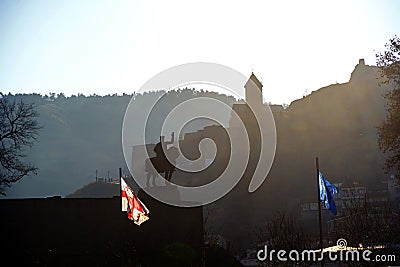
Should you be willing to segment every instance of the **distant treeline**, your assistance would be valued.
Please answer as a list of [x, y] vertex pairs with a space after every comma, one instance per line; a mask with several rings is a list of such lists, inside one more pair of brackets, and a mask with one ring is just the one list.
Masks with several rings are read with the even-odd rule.
[[142, 93], [138, 93], [134, 92], [131, 94], [124, 93], [120, 94], [114, 93], [113, 94], [101, 95], [93, 94], [87, 95], [80, 93], [67, 96], [63, 93], [53, 93], [51, 92], [47, 94], [31, 93], [22, 93], [12, 94], [10, 91], [8, 94], [3, 92], [4, 96], [15, 98], [22, 98], [27, 101], [35, 102], [36, 104], [45, 103], [43, 101], [60, 101], [73, 100], [85, 98], [105, 98], [103, 99], [112, 98], [123, 98], [128, 97], [130, 98], [145, 97], [149, 95], [155, 95], [159, 96], [165, 94], [170, 95], [174, 95], [178, 97], [197, 96], [202, 96], [213, 97], [222, 99], [231, 97], [226, 95], [211, 91], [200, 89], [190, 88], [184, 87], [186, 88], [180, 88], [176, 90], [161, 90], [147, 91]]
[[[149, 135], [149, 141], [156, 142], [159, 138], [161, 125], [169, 111], [175, 106], [189, 99], [201, 96], [215, 98], [229, 105], [235, 102], [235, 98], [214, 92], [185, 88], [174, 91], [155, 91], [120, 95], [115, 94], [103, 96], [95, 95], [86, 96], [82, 94], [74, 95], [67, 97], [63, 94], [50, 93], [45, 95], [35, 94], [6, 94], [5, 96], [16, 100], [21, 99], [27, 103], [35, 103], [40, 116], [39, 121], [44, 127], [39, 133], [39, 142], [29, 151], [26, 160], [32, 162], [39, 168], [38, 175], [25, 178], [8, 190], [7, 197], [42, 197], [50, 195], [65, 195], [73, 192], [84, 185], [94, 180], [96, 168], [100, 177], [106, 177], [107, 172], [110, 171], [110, 177], [116, 177], [118, 168], [122, 167], [128, 170], [123, 156], [121, 138], [122, 124], [126, 108], [131, 100], [133, 105], [146, 105], [163, 96], [157, 105], [157, 115], [152, 120]], [[199, 126], [193, 125], [187, 129], [196, 131]]]

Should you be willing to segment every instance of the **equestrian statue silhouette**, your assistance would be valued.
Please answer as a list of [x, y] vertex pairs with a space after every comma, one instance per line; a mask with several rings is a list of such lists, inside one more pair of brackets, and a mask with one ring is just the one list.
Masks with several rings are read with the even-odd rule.
[[150, 180], [152, 177], [152, 185], [154, 186], [156, 185], [155, 180], [157, 173], [164, 173], [164, 177], [167, 181], [171, 182], [172, 175], [175, 170], [176, 159], [178, 158], [179, 152], [177, 148], [173, 146], [168, 149], [168, 145], [172, 145], [174, 142], [174, 132], [172, 132], [171, 137], [171, 141], [164, 141], [164, 136], [160, 136], [160, 142], [156, 144], [153, 150], [156, 154], [156, 156], [151, 158], [146, 159], [145, 164], [145, 170], [147, 173], [147, 186], [150, 187]]

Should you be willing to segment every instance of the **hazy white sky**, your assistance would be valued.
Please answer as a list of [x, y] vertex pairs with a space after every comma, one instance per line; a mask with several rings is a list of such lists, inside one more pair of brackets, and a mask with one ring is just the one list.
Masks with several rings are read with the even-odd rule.
[[264, 100], [275, 103], [287, 103], [321, 87], [337, 82], [346, 82], [359, 58], [365, 58], [366, 64], [375, 65], [375, 51], [381, 51], [389, 38], [400, 34], [400, 1], [264, 1], [110, 1], [0, 0], [0, 91], [7, 93], [36, 93], [62, 92], [68, 95], [80, 93], [101, 95], [137, 91], [144, 82], [164, 69], [180, 64], [199, 61], [223, 64], [233, 68], [249, 76], [252, 70], [264, 82]]

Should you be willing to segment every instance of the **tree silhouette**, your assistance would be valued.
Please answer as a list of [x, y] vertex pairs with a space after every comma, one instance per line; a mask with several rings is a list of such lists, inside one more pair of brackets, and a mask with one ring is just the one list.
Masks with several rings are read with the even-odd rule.
[[[263, 225], [254, 231], [257, 249], [263, 249], [266, 244], [269, 251], [274, 250], [284, 250], [288, 251], [295, 250], [300, 251], [311, 248], [311, 243], [310, 238], [304, 231], [300, 220], [288, 213], [281, 211], [279, 211], [268, 217]], [[289, 266], [287, 262], [279, 261], [276, 257], [273, 259], [268, 261], [268, 266]], [[303, 262], [299, 261], [293, 262], [291, 266], [309, 266], [310, 262]], [[260, 266], [266, 266], [262, 262], [260, 262]]]
[[22, 162], [21, 159], [26, 156], [23, 152], [26, 147], [31, 147], [37, 139], [38, 130], [42, 127], [38, 123], [36, 119], [38, 115], [34, 104], [25, 104], [22, 100], [18, 101], [0, 93], [0, 194], [5, 195], [4, 190], [13, 183], [19, 180], [23, 177], [31, 173], [36, 173], [37, 168], [35, 168], [32, 164]]
[[386, 165], [386, 171], [395, 170], [399, 175], [400, 167], [400, 92], [400, 37], [395, 36], [385, 45], [386, 49], [383, 53], [376, 54], [377, 64], [381, 72], [381, 76], [385, 79], [384, 83], [389, 84], [394, 86], [394, 89], [385, 95], [385, 96], [388, 101], [387, 111], [388, 111], [387, 117], [384, 123], [378, 128], [379, 140], [379, 146], [382, 151], [387, 154]]
[[[396, 246], [400, 240], [400, 226], [399, 215], [391, 211], [391, 205], [387, 200], [383, 201], [378, 198], [369, 198], [366, 196], [363, 198], [344, 201], [342, 211], [343, 215], [332, 222], [333, 230], [331, 234], [333, 240], [338, 240], [343, 237], [347, 242], [347, 246], [355, 248], [361, 252], [366, 248], [380, 254], [389, 254], [393, 251], [397, 251]], [[376, 266], [376, 262], [355, 261], [346, 262], [348, 266]]]
[[298, 250], [309, 248], [309, 238], [304, 231], [300, 221], [296, 218], [287, 213], [283, 212], [278, 212], [267, 218], [267, 219], [264, 225], [260, 228], [256, 230], [256, 236], [258, 244], [264, 244], [267, 240], [269, 248], [278, 249], [285, 249], [289, 251], [292, 249], [300, 249]]

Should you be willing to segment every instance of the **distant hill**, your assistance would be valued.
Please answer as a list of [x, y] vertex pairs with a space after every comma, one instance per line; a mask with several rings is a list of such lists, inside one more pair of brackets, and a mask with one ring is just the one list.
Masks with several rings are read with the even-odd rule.
[[301, 202], [316, 201], [317, 188], [315, 158], [319, 157], [320, 170], [329, 181], [350, 184], [356, 182], [367, 187], [367, 191], [381, 190], [385, 188], [385, 181], [388, 176], [382, 170], [384, 157], [378, 147], [377, 140], [377, 127], [384, 119], [386, 115], [384, 95], [390, 88], [386, 86], [379, 86], [380, 76], [377, 67], [365, 65], [361, 60], [352, 73], [349, 82], [341, 84], [333, 84], [313, 92], [309, 95], [295, 101], [283, 112], [274, 114], [277, 132], [277, 148], [274, 162], [265, 182], [257, 191], [251, 194], [246, 193], [251, 177], [245, 177], [233, 191], [212, 205], [216, 212], [210, 214], [214, 229], [219, 229], [218, 233], [235, 243], [245, 247], [251, 245], [254, 240], [254, 232], [264, 223], [266, 218], [278, 210], [291, 213], [295, 216], [299, 216]]
[[[8, 198], [43, 197], [57, 195], [64, 196], [94, 181], [98, 169], [98, 177], [106, 177], [117, 178], [118, 174], [118, 168], [122, 167], [127, 175], [127, 168], [122, 151], [122, 125], [125, 111], [132, 98], [132, 105], [143, 105], [151, 103], [163, 95], [162, 99], [158, 103], [157, 109], [161, 116], [153, 118], [152, 125], [158, 125], [149, 130], [149, 140], [153, 142], [158, 140], [162, 123], [170, 110], [181, 102], [196, 96], [205, 96], [221, 100], [229, 105], [236, 101], [233, 97], [229, 97], [213, 92], [199, 91], [187, 88], [166, 93], [162, 91], [128, 95], [86, 96], [82, 95], [66, 97], [62, 94], [58, 95], [52, 94], [44, 96], [36, 94], [29, 94], [7, 95], [14, 99], [21, 99], [27, 103], [35, 103], [40, 114], [39, 121], [44, 127], [39, 133], [39, 141], [28, 151], [26, 160], [34, 163], [39, 169], [37, 176], [25, 177], [6, 191]], [[198, 120], [184, 129], [190, 132], [208, 124], [204, 120]], [[136, 130], [140, 132], [140, 127]]]
[[[309, 95], [295, 101], [285, 110], [275, 114], [275, 119], [278, 136], [278, 142], [275, 161], [267, 180], [255, 195], [260, 202], [270, 199], [290, 198], [296, 203], [299, 199], [312, 197], [315, 189], [315, 157], [318, 156], [320, 160], [320, 167], [326, 177], [333, 182], [358, 182], [367, 186], [369, 190], [376, 190], [382, 188], [384, 184], [382, 182], [386, 176], [382, 171], [383, 161], [383, 156], [377, 145], [377, 132], [376, 128], [384, 119], [386, 115], [384, 94], [390, 89], [386, 86], [379, 86], [380, 76], [377, 67], [365, 65], [362, 60], [355, 68], [348, 83], [333, 84], [313, 92]], [[275, 208], [280, 205], [273, 204]]]
[[[310, 179], [310, 183], [306, 177], [314, 178], [315, 164], [315, 157], [319, 156], [321, 170], [325, 172], [325, 175], [335, 182], [356, 181], [366, 185], [371, 190], [382, 188], [382, 180], [387, 176], [382, 172], [383, 156], [377, 145], [377, 128], [382, 122], [386, 115], [384, 94], [390, 89], [386, 86], [378, 86], [381, 79], [377, 67], [365, 65], [362, 59], [352, 73], [348, 83], [334, 84], [320, 89], [301, 99], [294, 101], [280, 118], [276, 118], [278, 134], [278, 146], [276, 162], [270, 175], [272, 182], [275, 176], [289, 181], [286, 183], [296, 189], [293, 194], [301, 196], [299, 188], [314, 188], [314, 180]], [[291, 168], [286, 168], [288, 163]]]
[[[309, 95], [292, 102], [289, 107], [274, 114], [277, 131], [277, 149], [274, 163], [266, 181], [255, 193], [249, 195], [230, 193], [216, 203], [219, 211], [214, 214], [223, 235], [229, 240], [247, 240], [251, 242], [252, 231], [260, 225], [267, 216], [278, 210], [297, 212], [301, 201], [315, 198], [316, 187], [315, 156], [319, 157], [321, 170], [326, 178], [333, 182], [351, 183], [355, 181], [366, 186], [368, 190], [378, 190], [383, 188], [387, 176], [382, 170], [384, 157], [377, 146], [377, 127], [384, 119], [386, 115], [384, 94], [392, 88], [378, 85], [381, 80], [377, 67], [365, 65], [361, 60], [352, 73], [349, 82], [329, 85], [313, 92]], [[40, 169], [37, 176], [25, 178], [7, 191], [8, 197], [42, 197], [52, 195], [66, 195], [70, 197], [111, 197], [119, 194], [117, 185], [94, 181], [96, 168], [100, 177], [105, 177], [109, 170], [111, 178], [117, 178], [118, 167], [125, 167], [121, 144], [121, 131], [124, 112], [132, 96], [128, 95], [118, 96], [65, 97], [61, 96], [18, 95], [13, 97], [21, 98], [27, 102], [36, 102], [40, 115], [40, 121], [45, 127], [40, 133], [40, 142], [29, 152], [28, 159], [36, 164]], [[236, 102], [234, 98], [214, 93], [189, 90], [182, 90], [178, 92], [171, 92], [159, 108], [165, 115], [176, 104], [196, 95], [208, 95], [219, 99], [230, 105]], [[134, 95], [134, 103], [139, 105], [158, 97], [161, 92], [155, 92], [142, 95]], [[202, 121], [187, 130], [189, 132], [201, 128], [207, 124]], [[247, 192], [248, 182], [239, 182], [238, 188], [243, 192]], [[152, 140], [157, 141], [159, 129], [154, 128]], [[165, 117], [160, 116], [157, 123], [161, 124]], [[267, 83], [264, 88], [268, 89]]]
[[70, 194], [65, 196], [67, 198], [108, 198], [116, 196], [120, 196], [120, 187], [119, 183], [115, 182], [94, 181], [96, 182], [94, 182], [90, 183]]
[[[314, 166], [315, 156], [319, 156], [322, 169], [332, 181], [359, 180], [371, 188], [378, 187], [385, 176], [382, 171], [383, 156], [377, 146], [377, 137], [376, 128], [385, 118], [385, 102], [382, 96], [389, 88], [379, 86], [379, 76], [377, 67], [364, 65], [361, 61], [355, 68], [348, 83], [330, 85], [320, 89], [301, 99], [292, 102], [287, 109], [275, 115], [278, 137], [276, 157], [267, 181], [259, 190], [264, 195], [276, 195], [276, 188], [292, 197], [298, 198], [314, 190]], [[40, 115], [40, 121], [44, 126], [40, 133], [39, 142], [29, 151], [27, 160], [32, 161], [39, 169], [38, 175], [25, 178], [7, 191], [8, 197], [41, 197], [55, 195], [66, 195], [94, 181], [96, 169], [101, 177], [105, 177], [109, 170], [111, 178], [117, 178], [118, 167], [126, 167], [122, 152], [121, 139], [122, 122], [125, 110], [132, 97], [134, 104], [140, 105], [159, 97], [164, 92], [154, 92], [141, 95], [105, 96], [80, 96], [67, 97], [60, 95], [41, 96], [36, 94], [11, 96], [29, 102], [36, 102]], [[215, 97], [231, 105], [236, 99], [210, 92], [187, 90], [169, 92], [159, 108], [164, 115], [175, 105], [192, 97], [200, 95]], [[154, 129], [152, 140], [158, 140], [158, 129]], [[201, 123], [185, 130], [190, 131], [205, 125]], [[160, 116], [158, 125], [165, 119]], [[266, 83], [265, 90], [269, 90]]]

